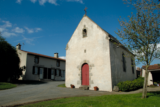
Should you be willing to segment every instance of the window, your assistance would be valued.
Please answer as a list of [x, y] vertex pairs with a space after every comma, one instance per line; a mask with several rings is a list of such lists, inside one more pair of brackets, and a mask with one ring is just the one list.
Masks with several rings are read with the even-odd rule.
[[39, 57], [37, 56], [36, 55], [34, 61], [37, 65], [39, 62]]
[[126, 54], [122, 53], [122, 57], [123, 67], [123, 71], [127, 72], [126, 71], [126, 67], [125, 62], [125, 55]]
[[51, 75], [56, 75], [54, 73], [54, 69], [51, 70]]
[[85, 29], [83, 29], [83, 37], [87, 37], [87, 30]]
[[60, 67], [60, 61], [58, 59], [56, 63], [57, 67]]
[[65, 77], [65, 71], [63, 70], [61, 70], [61, 74], [63, 75], [60, 76]]
[[32, 70], [33, 70], [32, 74], [38, 75], [39, 73], [39, 68], [35, 66], [34, 65]]
[[133, 59], [131, 57], [131, 62], [132, 72], [134, 75], [134, 66]]
[[38, 74], [38, 67], [35, 67], [35, 74]]

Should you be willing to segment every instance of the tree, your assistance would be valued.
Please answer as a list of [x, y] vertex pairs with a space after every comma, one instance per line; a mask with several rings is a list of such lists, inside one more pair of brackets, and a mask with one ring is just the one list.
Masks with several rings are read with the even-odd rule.
[[12, 46], [6, 41], [5, 40], [1, 35], [0, 33], [0, 67], [1, 65], [0, 70], [0, 81], [8, 81], [10, 79], [18, 79], [21, 74], [22, 76], [22, 69], [20, 68], [19, 67], [20, 60], [17, 53], [15, 48]]
[[160, 50], [157, 46], [160, 42], [160, 8], [156, 5], [158, 4], [158, 0], [125, 0], [125, 3], [132, 5], [136, 11], [136, 15], [132, 13], [130, 17], [129, 15], [129, 21], [123, 20], [124, 19], [119, 20], [120, 25], [122, 29], [117, 32], [116, 32], [118, 36], [122, 38], [123, 39], [121, 39], [124, 45], [132, 52], [136, 55], [136, 58], [137, 62], [141, 62], [146, 65], [145, 71], [146, 70], [145, 74], [145, 78], [143, 87], [142, 98], [146, 98], [147, 96], [148, 73], [149, 74], [148, 68], [152, 61], [156, 58], [160, 58]]

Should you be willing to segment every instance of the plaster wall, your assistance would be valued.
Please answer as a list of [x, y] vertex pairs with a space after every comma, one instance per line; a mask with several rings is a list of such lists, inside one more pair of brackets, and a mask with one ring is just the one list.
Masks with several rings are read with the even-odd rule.
[[[117, 47], [116, 44], [115, 44], [112, 42], [110, 42], [110, 49], [111, 63], [112, 79], [112, 87], [116, 86], [119, 82], [128, 80], [132, 80], [136, 79], [136, 69], [134, 66], [134, 73], [132, 73], [131, 57], [129, 52], [128, 52], [121, 47]], [[126, 71], [127, 72], [123, 71], [123, 66], [122, 53], [126, 54], [125, 55], [125, 59]]]
[[[21, 67], [25, 66], [26, 68], [27, 57], [27, 53], [22, 51], [18, 49], [17, 48], [17, 53], [20, 59], [20, 63], [19, 67]], [[27, 70], [23, 70], [22, 72], [22, 76], [20, 76], [19, 80], [22, 80], [24, 75], [25, 75], [26, 71]]]
[[[153, 85], [153, 81], [152, 74], [153, 73], [149, 72], [148, 79], [148, 84], [146, 85]], [[145, 69], [142, 69], [142, 77], [145, 77]], [[154, 72], [154, 71], [153, 70], [153, 72]]]
[[37, 75], [33, 74], [32, 75], [33, 70], [33, 66], [41, 67], [44, 68], [44, 67], [47, 68], [51, 68], [56, 69], [65, 70], [65, 62], [64, 61], [60, 61], [60, 67], [57, 67], [56, 64], [56, 60], [48, 58], [43, 57], [39, 57], [39, 64], [35, 64], [34, 60], [35, 56], [36, 55], [28, 55], [27, 60], [27, 68], [26, 69], [27, 71], [24, 79], [27, 80], [39, 80], [40, 79], [38, 73]]
[[[75, 85], [75, 88], [79, 88], [81, 85], [81, 68], [84, 63], [87, 63], [89, 66], [89, 89], [92, 90], [94, 89], [94, 86], [96, 86], [102, 91], [112, 91], [111, 80], [111, 74], [110, 69], [111, 71], [110, 64], [110, 60], [109, 55], [110, 57], [109, 48], [109, 40], [105, 38], [109, 36], [96, 24], [86, 16], [84, 16], [77, 27], [72, 36], [70, 40], [67, 45], [66, 50], [66, 78], [65, 83], [67, 87], [70, 87], [70, 83], [71, 84]], [[82, 31], [85, 27], [87, 30], [87, 37], [83, 37], [82, 32]]]

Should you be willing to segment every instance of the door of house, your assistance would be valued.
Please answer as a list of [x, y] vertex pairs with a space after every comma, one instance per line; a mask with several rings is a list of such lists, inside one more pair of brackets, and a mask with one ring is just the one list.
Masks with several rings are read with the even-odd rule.
[[89, 85], [89, 65], [87, 64], [83, 64], [82, 69], [82, 85]]
[[43, 68], [40, 68], [40, 79], [43, 79]]

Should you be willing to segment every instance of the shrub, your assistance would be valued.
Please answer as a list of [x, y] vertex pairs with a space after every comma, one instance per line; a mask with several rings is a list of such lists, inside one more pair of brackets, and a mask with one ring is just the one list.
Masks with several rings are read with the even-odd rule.
[[144, 79], [143, 77], [140, 77], [132, 81], [126, 81], [120, 82], [116, 85], [118, 86], [120, 91], [130, 91], [138, 89], [143, 87]]

